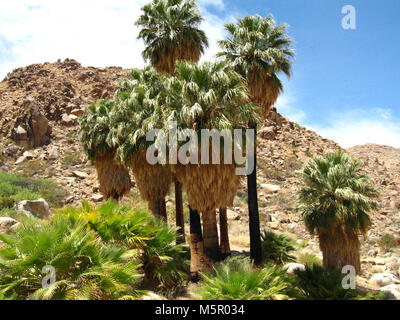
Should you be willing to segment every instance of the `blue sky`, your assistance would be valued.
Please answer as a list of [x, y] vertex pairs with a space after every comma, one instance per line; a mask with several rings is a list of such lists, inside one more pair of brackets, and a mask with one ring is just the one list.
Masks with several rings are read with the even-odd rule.
[[[210, 38], [211, 45], [204, 59], [210, 59], [218, 50], [216, 41], [224, 36], [223, 24], [248, 14], [273, 14], [278, 23], [289, 23], [290, 36], [294, 39], [297, 57], [294, 64], [293, 77], [289, 80], [284, 79], [285, 91], [277, 103], [278, 110], [289, 118], [347, 147], [368, 142], [400, 147], [400, 105], [398, 97], [400, 90], [400, 61], [396, 57], [400, 49], [400, 0], [323, 0], [198, 0], [205, 19], [202, 27]], [[84, 64], [96, 66], [119, 65], [127, 68], [144, 66], [140, 54], [143, 44], [135, 38], [138, 30], [132, 25], [146, 0], [72, 0], [68, 1], [38, 0], [2, 0], [0, 4], [0, 79], [15, 67], [72, 57]], [[341, 12], [344, 5], [353, 5], [356, 10], [356, 30], [343, 30], [341, 22], [344, 16]]]

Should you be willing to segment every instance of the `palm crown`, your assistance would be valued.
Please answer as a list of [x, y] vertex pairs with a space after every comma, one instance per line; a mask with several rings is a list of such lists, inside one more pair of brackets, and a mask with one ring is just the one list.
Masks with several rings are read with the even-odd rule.
[[110, 131], [109, 116], [115, 105], [114, 101], [108, 100], [100, 100], [97, 105], [89, 105], [89, 112], [81, 117], [80, 122], [80, 126], [79, 137], [85, 152], [91, 161], [93, 160], [99, 155], [112, 152], [112, 148], [106, 143], [107, 137]]
[[262, 106], [263, 116], [267, 113], [269, 108], [274, 104], [279, 94], [284, 88], [276, 73], [282, 72], [289, 77], [291, 74], [291, 60], [295, 55], [293, 50], [291, 49], [292, 41], [287, 35], [287, 25], [277, 25], [272, 16], [262, 18], [259, 14], [238, 19], [237, 23], [226, 24], [225, 27], [228, 32], [228, 40], [218, 41], [222, 51], [217, 55], [225, 58], [233, 67], [238, 72], [249, 81], [249, 85], [250, 93], [254, 101]]
[[377, 209], [377, 202], [372, 200], [378, 196], [378, 191], [369, 184], [371, 178], [359, 172], [360, 161], [351, 161], [349, 155], [341, 151], [333, 153], [328, 154], [323, 157], [314, 157], [306, 166], [303, 171], [305, 186], [299, 193], [300, 208], [307, 228], [313, 233], [331, 229], [335, 227], [344, 227], [348, 230], [357, 231], [364, 233], [370, 228], [371, 222], [368, 213]]
[[218, 130], [237, 128], [246, 126], [249, 120], [257, 121], [257, 107], [251, 104], [249, 100], [247, 88], [244, 79], [224, 62], [205, 62], [200, 65], [181, 61], [176, 64], [176, 77], [172, 77], [167, 80], [166, 86], [168, 94], [166, 100], [166, 106], [169, 111], [169, 120], [177, 120], [179, 128], [188, 128], [197, 130], [202, 129], [220, 129]]
[[142, 9], [143, 13], [136, 22], [136, 25], [140, 26], [141, 30], [138, 37], [144, 40], [146, 48], [143, 52], [144, 59], [149, 60], [158, 72], [174, 73], [175, 63], [178, 60], [198, 61], [206, 46], [208, 46], [208, 41], [204, 31], [200, 30], [198, 27], [202, 20], [200, 13], [195, 2], [190, 0], [153, 0], [151, 4], [145, 5]]

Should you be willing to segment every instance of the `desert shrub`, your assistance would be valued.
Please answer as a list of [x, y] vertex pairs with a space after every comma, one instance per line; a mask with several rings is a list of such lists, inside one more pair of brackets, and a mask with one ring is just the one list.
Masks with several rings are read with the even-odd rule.
[[212, 272], [202, 275], [202, 279], [196, 293], [204, 300], [274, 300], [289, 299], [285, 292], [289, 285], [288, 279], [283, 271], [276, 267], [270, 266], [260, 269], [254, 269], [253, 263], [243, 259], [233, 260], [216, 266]]
[[61, 162], [63, 165], [70, 166], [74, 166], [78, 165], [82, 163], [81, 155], [77, 152], [65, 152], [61, 160]]
[[187, 277], [186, 273], [189, 261], [189, 249], [183, 244], [176, 245], [176, 233], [177, 229], [169, 227], [165, 222], [151, 216], [146, 211], [134, 210], [129, 207], [120, 206], [111, 200], [97, 208], [91, 206], [86, 202], [82, 202], [82, 209], [66, 208], [57, 212], [67, 216], [73, 221], [84, 221], [88, 228], [98, 233], [104, 241], [113, 241], [131, 248], [139, 250], [137, 258], [141, 265], [145, 275], [144, 284], [169, 294], [173, 287], [178, 288], [183, 284]]
[[[58, 216], [48, 222], [44, 222], [40, 224], [26, 225], [12, 234], [0, 236], [3, 245], [0, 249], [0, 291], [3, 295], [8, 297], [16, 295], [18, 299], [33, 299], [37, 300], [62, 299], [77, 299], [81, 300], [94, 299], [134, 299], [139, 292], [134, 290], [139, 276], [138, 264], [133, 258], [135, 252], [113, 244], [105, 244], [95, 232], [87, 230], [83, 223], [73, 223], [66, 217]], [[41, 286], [44, 275], [42, 271], [44, 266], [52, 266], [55, 270], [55, 282], [47, 287]]]
[[312, 254], [300, 254], [297, 260], [298, 263], [306, 265], [311, 267], [315, 264], [322, 266], [322, 260], [318, 257]]
[[44, 160], [38, 159], [34, 159], [36, 160], [32, 160], [21, 163], [15, 170], [15, 172], [19, 175], [26, 177], [32, 177], [39, 174], [44, 174], [48, 168], [46, 163]]
[[3, 173], [0, 173], [0, 209], [13, 207], [16, 202], [23, 200], [35, 200], [44, 197], [51, 207], [62, 207], [64, 200], [68, 195], [68, 192], [57, 183], [54, 181], [46, 179], [35, 179]]
[[387, 250], [389, 250], [393, 248], [398, 246], [398, 244], [395, 237], [391, 234], [386, 233], [378, 240], [378, 244], [382, 249]]
[[264, 262], [268, 263], [272, 262], [278, 264], [282, 264], [286, 262], [295, 261], [295, 257], [289, 254], [296, 249], [296, 244], [294, 240], [283, 234], [278, 234], [271, 232], [265, 231], [261, 234], [262, 242], [262, 249]]
[[312, 300], [350, 300], [371, 299], [372, 295], [363, 296], [358, 294], [356, 290], [348, 289], [343, 289], [342, 282], [344, 275], [338, 270], [331, 270], [315, 264], [311, 266], [306, 265], [305, 270], [296, 269], [294, 272], [295, 277], [294, 284], [299, 290], [297, 298], [299, 299]]

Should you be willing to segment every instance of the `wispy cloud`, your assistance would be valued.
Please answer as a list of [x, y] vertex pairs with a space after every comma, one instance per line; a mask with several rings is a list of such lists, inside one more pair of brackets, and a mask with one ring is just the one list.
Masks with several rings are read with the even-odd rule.
[[[34, 63], [52, 62], [58, 59], [73, 58], [85, 65], [98, 66], [118, 65], [125, 68], [142, 67], [144, 63], [141, 54], [144, 47], [142, 41], [136, 39], [139, 30], [134, 25], [134, 21], [140, 16], [140, 9], [148, 0], [53, 0], [14, 0], [14, 1], [0, 1], [0, 76], [0, 80], [12, 69]], [[224, 36], [224, 23], [233, 19], [231, 16], [225, 16], [225, 6], [223, 0], [200, 0], [199, 4], [205, 19], [202, 26], [210, 40], [210, 46], [205, 55], [204, 59], [209, 59], [217, 53], [217, 41]], [[212, 13], [213, 9], [219, 12], [218, 16]]]
[[294, 95], [289, 94], [287, 93], [283, 93], [278, 99], [275, 105], [279, 113], [286, 117], [292, 121], [300, 123], [302, 123], [306, 120], [306, 116], [305, 112], [301, 109], [299, 107], [297, 100]]
[[394, 117], [390, 109], [380, 108], [369, 110], [355, 109], [350, 112], [333, 116], [327, 125], [323, 126], [319, 125], [305, 125], [310, 129], [325, 137], [333, 140], [340, 144], [342, 147], [346, 148], [367, 143], [373, 143], [387, 145], [400, 148], [400, 119]]

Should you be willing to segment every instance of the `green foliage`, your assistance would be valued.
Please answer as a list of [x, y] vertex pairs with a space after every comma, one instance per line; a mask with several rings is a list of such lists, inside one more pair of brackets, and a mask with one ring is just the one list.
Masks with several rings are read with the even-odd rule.
[[[127, 250], [120, 246], [110, 244], [106, 245], [95, 232], [86, 230], [84, 223], [73, 223], [66, 217], [58, 216], [47, 222], [39, 224], [26, 225], [10, 235], [0, 235], [3, 245], [0, 249], [0, 291], [7, 296], [17, 295], [18, 299], [48, 300], [53, 299], [77, 299], [81, 300], [96, 299], [121, 299], [134, 298], [138, 293], [133, 289], [139, 276], [138, 269], [139, 265], [133, 258], [136, 252]], [[45, 275], [41, 272], [44, 266], [54, 266], [56, 274], [56, 279], [55, 283], [46, 288], [42, 286], [42, 281]]]
[[255, 269], [252, 263], [248, 260], [234, 258], [233, 262], [228, 261], [215, 267], [213, 272], [203, 275], [197, 292], [202, 300], [279, 300], [288, 298], [285, 292], [289, 284], [285, 272], [276, 267], [270, 266], [260, 269]]
[[262, 245], [263, 258], [266, 263], [270, 263], [272, 262], [280, 265], [288, 262], [295, 261], [295, 257], [289, 254], [296, 249], [296, 244], [294, 240], [283, 234], [278, 234], [271, 232], [265, 231], [261, 235], [262, 241], [261, 245]]
[[61, 160], [61, 163], [64, 165], [70, 166], [74, 166], [78, 165], [82, 163], [81, 155], [79, 153], [75, 152], [65, 152]]
[[108, 201], [97, 209], [91, 206], [86, 202], [82, 202], [82, 209], [68, 208], [58, 211], [58, 214], [66, 216], [72, 221], [83, 221], [89, 229], [94, 231], [106, 242], [113, 241], [126, 247], [138, 250], [137, 259], [141, 264], [145, 277], [145, 284], [167, 292], [174, 287], [179, 287], [185, 282], [189, 255], [188, 249], [184, 244], [175, 245], [177, 229], [169, 227], [165, 222], [151, 216], [147, 212], [134, 210], [128, 207], [120, 206], [112, 201]]
[[145, 59], [150, 61], [153, 66], [163, 71], [173, 71], [173, 63], [171, 60], [171, 55], [174, 59], [194, 56], [198, 59], [208, 45], [208, 41], [204, 31], [200, 30], [198, 27], [203, 20], [201, 16], [195, 1], [187, 0], [154, 0], [142, 8], [142, 14], [135, 24], [141, 28], [138, 38], [143, 39], [146, 47], [142, 54]]
[[16, 202], [23, 200], [35, 200], [44, 197], [51, 207], [58, 207], [62, 206], [64, 200], [68, 194], [59, 184], [51, 180], [43, 179], [35, 179], [17, 176], [0, 172], [0, 209], [9, 208], [13, 207]]
[[398, 244], [395, 237], [391, 234], [385, 233], [378, 241], [378, 245], [385, 250], [389, 250], [393, 248], [398, 246]]
[[315, 264], [322, 266], [322, 260], [316, 256], [312, 254], [300, 254], [297, 260], [298, 263], [306, 265], [310, 267], [311, 267]]
[[294, 284], [299, 290], [297, 299], [316, 300], [359, 300], [371, 298], [371, 295], [363, 296], [359, 295], [356, 290], [348, 289], [343, 289], [342, 282], [344, 275], [339, 271], [326, 269], [316, 264], [310, 266], [306, 265], [305, 271], [297, 269], [294, 271], [295, 277]]
[[307, 228], [313, 234], [322, 229], [329, 229], [336, 225], [344, 226], [349, 230], [355, 230], [365, 234], [371, 225], [371, 221], [368, 213], [377, 209], [378, 205], [374, 198], [378, 198], [378, 191], [369, 184], [371, 180], [369, 177], [359, 172], [361, 163], [358, 161], [350, 161], [350, 156], [343, 151], [339, 151], [334, 153], [330, 153], [323, 156], [314, 157], [308, 162], [303, 171], [305, 185], [298, 194], [299, 206]]
[[88, 109], [88, 113], [81, 116], [80, 119], [80, 123], [79, 138], [85, 152], [91, 161], [93, 160], [99, 155], [112, 152], [112, 150], [106, 142], [107, 136], [110, 130], [110, 123], [109, 118], [111, 112], [115, 106], [114, 100], [99, 100], [97, 105], [90, 105]]

